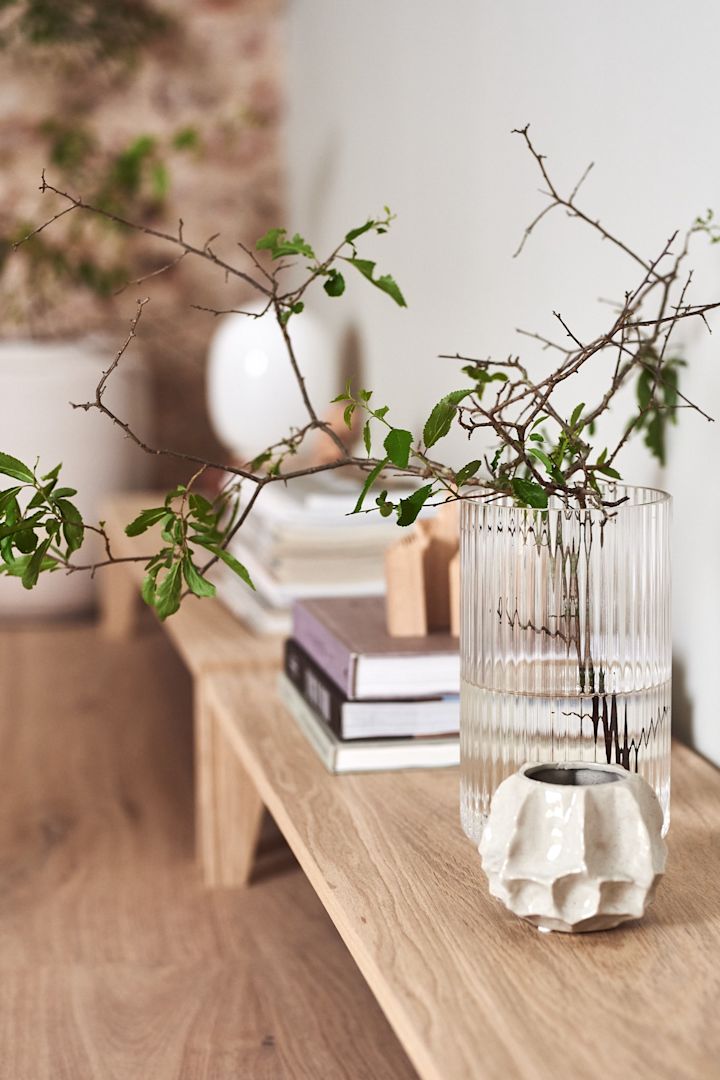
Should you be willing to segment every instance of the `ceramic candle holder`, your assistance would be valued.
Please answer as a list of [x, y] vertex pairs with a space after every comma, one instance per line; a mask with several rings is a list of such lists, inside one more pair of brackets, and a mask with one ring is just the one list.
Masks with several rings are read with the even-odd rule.
[[653, 789], [639, 776], [619, 766], [577, 762], [550, 764], [526, 764], [497, 788], [479, 848], [491, 894], [501, 900], [509, 910], [545, 931], [580, 932], [610, 929], [628, 920], [641, 918], [666, 867], [666, 847], [661, 835], [664, 815]]

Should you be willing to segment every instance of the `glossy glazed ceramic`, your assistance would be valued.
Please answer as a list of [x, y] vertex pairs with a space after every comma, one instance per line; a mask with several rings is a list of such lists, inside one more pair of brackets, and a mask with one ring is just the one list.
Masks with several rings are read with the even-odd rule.
[[667, 850], [661, 835], [663, 820], [662, 810], [653, 789], [639, 776], [618, 766], [579, 762], [569, 762], [545, 765], [527, 764], [501, 784], [495, 794], [479, 848], [491, 894], [501, 900], [509, 910], [544, 930], [576, 932], [610, 929], [625, 921], [642, 917], [664, 871]]

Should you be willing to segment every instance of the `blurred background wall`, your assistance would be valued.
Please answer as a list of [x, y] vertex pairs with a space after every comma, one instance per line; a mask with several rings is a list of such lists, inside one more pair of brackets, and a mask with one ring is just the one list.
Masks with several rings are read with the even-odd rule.
[[[23, 221], [38, 223], [55, 205], [36, 191], [42, 169], [84, 195], [105, 176], [126, 187], [134, 218], [171, 229], [182, 215], [187, 236], [200, 243], [220, 231], [213, 244], [222, 255], [281, 222], [302, 230], [320, 251], [387, 203], [399, 216], [388, 236], [373, 241], [379, 267], [395, 274], [409, 302], [401, 311], [378, 292], [352, 281], [342, 305], [319, 299], [317, 313], [332, 326], [339, 354], [351, 340], [366, 384], [391, 406], [396, 420], [418, 428], [437, 398], [457, 383], [454, 363], [436, 355], [457, 350], [478, 356], [516, 351], [539, 373], [551, 358], [514, 333], [518, 326], [552, 335], [557, 308], [583, 338], [607, 322], [607, 304], [638, 281], [632, 264], [577, 223], [555, 213], [543, 221], [520, 258], [511, 258], [525, 226], [542, 205], [536, 166], [510, 129], [528, 122], [559, 183], [569, 190], [592, 159], [597, 163], [583, 188], [584, 205], [648, 258], [708, 205], [720, 210], [720, 154], [713, 128], [718, 102], [716, 49], [720, 10], [711, 0], [691, 0], [680, 9], [668, 0], [605, 3], [451, 0], [447, 3], [315, 0], [131, 0], [120, 6], [93, 1], [107, 45], [124, 39], [129, 17], [150, 15], [127, 49], [98, 51], [90, 41], [18, 38], [11, 3], [0, 20], [0, 175], [0, 259]], [[125, 259], [122, 234], [76, 234], [70, 217], [64, 234], [89, 255], [91, 269], [70, 268], [57, 289], [32, 262], [22, 283], [7, 266], [0, 303], [0, 332], [5, 341], [26, 337], [67, 341], [101, 329], [116, 348], [141, 290], [152, 294], [136, 354], [150, 383], [148, 431], [154, 442], [213, 456], [221, 454], [204, 409], [204, 362], [214, 319], [189, 304], [231, 307], [245, 299], [238, 287], [187, 262], [145, 287], [132, 287], [116, 297], [110, 280], [102, 295], [76, 286], [71, 274], [103, 272]], [[673, 432], [667, 470], [658, 469], [638, 439], [623, 461], [625, 477], [669, 488], [675, 498], [676, 728], [720, 762], [720, 726], [714, 712], [714, 672], [720, 650], [720, 592], [717, 427], [687, 413]], [[709, 413], [720, 414], [720, 370], [715, 342], [699, 325], [685, 325], [677, 342], [691, 362], [684, 387]], [[719, 295], [720, 251], [699, 241], [694, 250], [697, 301]], [[132, 471], [139, 483], [166, 484], [183, 478], [176, 464], [145, 462]], [[132, 250], [132, 277], [156, 267], [167, 252], [146, 238]], [[567, 409], [599, 389], [600, 370], [568, 392]], [[456, 461], [479, 456], [458, 434], [442, 447]], [[620, 427], [632, 405], [630, 392], [608, 423]]]
[[[101, 189], [109, 206], [149, 225], [174, 230], [180, 217], [186, 218], [186, 238], [200, 245], [220, 230], [215, 249], [235, 255], [237, 238], [255, 238], [278, 221], [283, 193], [279, 139], [284, 61], [281, 35], [285, 6], [278, 0], [131, 0], [118, 4], [89, 0], [87, 4], [8, 4], [0, 22], [0, 243], [0, 256], [25, 223], [38, 223], [60, 206], [51, 196], [37, 193], [43, 167], [53, 184], [95, 202]], [[134, 311], [136, 295], [153, 296], [140, 330], [138, 351], [150, 381], [150, 415], [146, 432], [157, 445], [189, 447], [197, 453], [216, 456], [220, 451], [203, 411], [205, 355], [214, 317], [189, 308], [190, 303], [233, 306], [238, 293], [199, 263], [187, 262], [166, 275], [112, 296], [118, 282], [100, 278], [113, 272], [119, 281], [138, 277], [173, 257], [167, 247], [135, 236], [130, 249], [119, 231], [85, 224], [72, 216], [38, 237], [52, 249], [70, 239], [84, 252], [88, 269], [71, 266], [56, 278], [41, 251], [36, 266], [24, 256], [7, 260], [0, 299], [0, 333], [7, 339], [73, 340], [101, 329], [116, 348]], [[156, 461], [146, 482], [166, 485], [182, 478], [175, 463]], [[143, 157], [143, 141], [155, 147]]]
[[[638, 281], [633, 265], [578, 223], [556, 213], [542, 222], [520, 258], [511, 259], [525, 226], [543, 205], [537, 168], [511, 129], [531, 122], [533, 137], [568, 193], [590, 160], [597, 162], [583, 189], [583, 206], [646, 257], [655, 256], [676, 227], [682, 229], [709, 206], [720, 211], [720, 147], [713, 131], [718, 108], [717, 46], [720, 10], [712, 0], [692, 0], [680, 8], [670, 0], [535, 3], [456, 0], [444, 4], [373, 0], [353, 4], [322, 0], [290, 0], [288, 7], [288, 111], [286, 155], [292, 223], [328, 250], [343, 231], [387, 203], [399, 215], [390, 235], [375, 242], [379, 266], [394, 273], [409, 302], [404, 312], [358, 282], [342, 308], [327, 308], [339, 337], [353, 324], [361, 338], [365, 383], [392, 405], [397, 420], [419, 427], [435, 400], [456, 383], [452, 361], [436, 359], [438, 352], [465, 352], [479, 357], [519, 351], [539, 372], [551, 359], [514, 333], [517, 326], [558, 336], [551, 311], [559, 309], [582, 339], [606, 325], [610, 310], [598, 298], [616, 298]], [[676, 665], [674, 725], [703, 752], [720, 763], [720, 731], [713, 677], [720, 655], [720, 489], [716, 469], [720, 437], [717, 426], [685, 412], [672, 436], [667, 470], [658, 469], [639, 439], [623, 458], [624, 477], [668, 488], [675, 498], [674, 612]], [[717, 343], [699, 324], [684, 327], [677, 340], [691, 364], [685, 378], [686, 391], [710, 413], [720, 417], [720, 367]], [[704, 301], [720, 295], [720, 252], [698, 239], [691, 262], [696, 268], [695, 300]], [[568, 408], [600, 388], [603, 372], [569, 390]], [[610, 427], [628, 418], [632, 394], [615, 408]], [[480, 456], [457, 438], [452, 449], [458, 460]]]

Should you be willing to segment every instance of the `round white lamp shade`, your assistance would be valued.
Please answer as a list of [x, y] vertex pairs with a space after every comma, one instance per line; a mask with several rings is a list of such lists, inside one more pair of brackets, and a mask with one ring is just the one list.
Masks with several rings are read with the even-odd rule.
[[[238, 460], [247, 460], [287, 435], [291, 427], [303, 427], [309, 420], [288, 355], [282, 333], [273, 311], [255, 317], [235, 313], [224, 317], [210, 344], [207, 378], [208, 412], [216, 436]], [[311, 399], [320, 416], [324, 415], [331, 400], [338, 392], [338, 367], [331, 336], [317, 317], [307, 311], [292, 317], [289, 325], [294, 350]], [[262, 313], [265, 303], [247, 306], [249, 312]]]

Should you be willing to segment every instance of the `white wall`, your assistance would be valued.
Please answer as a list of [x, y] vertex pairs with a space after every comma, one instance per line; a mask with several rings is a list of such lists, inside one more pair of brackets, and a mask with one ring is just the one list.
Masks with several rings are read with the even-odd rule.
[[[714, 0], [555, 1], [395, 0], [289, 0], [289, 163], [292, 227], [303, 230], [321, 250], [387, 202], [399, 215], [391, 234], [369, 245], [381, 269], [394, 273], [410, 305], [404, 312], [358, 278], [337, 308], [329, 301], [321, 308], [340, 333], [350, 321], [362, 339], [366, 384], [391, 405], [396, 419], [419, 427], [435, 400], [456, 383], [451, 361], [435, 359], [439, 352], [465, 351], [478, 356], [520, 351], [540, 368], [550, 360], [513, 333], [518, 326], [554, 333], [552, 310], [558, 307], [582, 337], [603, 326], [609, 311], [596, 298], [618, 296], [637, 281], [633, 265], [576, 223], [557, 215], [544, 220], [520, 259], [510, 258], [524, 227], [542, 205], [535, 165], [510, 129], [531, 122], [534, 136], [559, 181], [569, 189], [590, 160], [597, 162], [582, 196], [589, 209], [646, 256], [657, 254], [668, 236], [710, 205], [720, 213], [720, 140], [718, 136], [720, 7]], [[676, 724], [702, 752], [720, 762], [720, 718], [713, 687], [720, 664], [719, 427], [682, 412], [666, 473], [657, 470], [640, 443], [622, 461], [625, 478], [667, 487], [675, 497]], [[680, 340], [692, 364], [685, 387], [720, 418], [720, 317], [715, 338], [688, 324]], [[720, 299], [720, 248], [697, 244], [695, 300]], [[466, 460], [479, 454], [456, 440], [447, 450]], [[570, 408], [590, 391], [573, 388], [567, 403]], [[593, 373], [596, 391], [603, 372]]]

